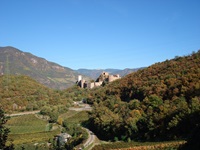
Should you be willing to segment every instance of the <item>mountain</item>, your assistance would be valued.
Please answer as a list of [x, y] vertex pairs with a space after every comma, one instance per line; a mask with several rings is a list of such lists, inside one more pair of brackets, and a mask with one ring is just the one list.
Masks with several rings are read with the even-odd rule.
[[146, 67], [142, 67], [140, 68], [136, 68], [130, 69], [132, 68], [127, 68], [122, 70], [116, 71], [115, 74], [119, 74], [122, 78], [123, 77], [129, 74], [137, 71], [145, 68]]
[[89, 77], [95, 80], [97, 79], [102, 72], [108, 72], [110, 74], [114, 74], [112, 75], [117, 74], [118, 74], [122, 77], [127, 75], [128, 74], [133, 73], [131, 72], [136, 72], [138, 70], [143, 68], [137, 68], [133, 69], [127, 68], [125, 69], [121, 70], [123, 69], [82, 69], [74, 70], [77, 72], [84, 75]]
[[149, 141], [156, 140], [154, 141], [167, 140], [184, 140], [190, 138], [192, 134], [200, 130], [200, 54], [200, 49], [199, 51], [190, 55], [182, 57], [176, 57], [173, 59], [158, 63], [157, 63], [146, 68], [130, 74], [105, 86], [91, 90], [86, 100], [89, 103], [93, 104], [93, 109], [90, 114], [89, 123], [91, 129], [100, 139], [107, 140], [122, 140], [126, 141], [135, 140]]
[[[35, 56], [30, 53], [24, 52], [13, 47], [0, 47], [0, 75], [6, 75], [4, 74], [15, 75], [26, 75], [31, 77], [42, 84], [50, 88], [57, 89], [64, 89], [73, 85], [77, 81], [78, 73], [69, 68], [61, 66], [61, 65], [51, 62], [47, 61], [46, 59]], [[87, 77], [83, 77], [86, 78], [87, 80]]]

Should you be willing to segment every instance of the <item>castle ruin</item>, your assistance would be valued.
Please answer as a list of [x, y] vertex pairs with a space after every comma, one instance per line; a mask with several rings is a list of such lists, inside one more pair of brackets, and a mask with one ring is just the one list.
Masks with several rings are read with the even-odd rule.
[[81, 87], [82, 88], [87, 88], [92, 89], [92, 88], [101, 86], [103, 83], [109, 83], [116, 80], [122, 78], [118, 75], [120, 74], [115, 75], [111, 75], [107, 72], [102, 72], [102, 73], [97, 79], [95, 82], [87, 82], [86, 80], [82, 79], [82, 77], [80, 74], [78, 77], [77, 85]]

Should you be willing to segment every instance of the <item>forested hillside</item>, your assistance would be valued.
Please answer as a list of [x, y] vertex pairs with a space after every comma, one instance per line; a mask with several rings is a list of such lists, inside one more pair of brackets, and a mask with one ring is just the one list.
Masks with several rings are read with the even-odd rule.
[[176, 57], [171, 60], [167, 60], [161, 63], [157, 63], [147, 68], [140, 70], [135, 73], [130, 74], [123, 78], [105, 86], [105, 87], [92, 90], [88, 96], [88, 102], [93, 104], [94, 108], [90, 115], [90, 119], [89, 124], [91, 128], [100, 138], [108, 140], [122, 140], [126, 141], [133, 140], [168, 140], [187, 139], [194, 131], [199, 130], [200, 124], [200, 51], [199, 51], [188, 56], [182, 57]]
[[53, 105], [60, 106], [58, 105], [65, 107], [69, 105], [70, 101], [66, 99], [63, 92], [50, 89], [39, 83], [27, 76], [13, 76], [3, 75], [5, 76], [0, 76], [0, 107], [2, 107], [7, 113], [9, 112], [22, 111], [38, 110], [42, 108], [44, 106], [55, 106]]

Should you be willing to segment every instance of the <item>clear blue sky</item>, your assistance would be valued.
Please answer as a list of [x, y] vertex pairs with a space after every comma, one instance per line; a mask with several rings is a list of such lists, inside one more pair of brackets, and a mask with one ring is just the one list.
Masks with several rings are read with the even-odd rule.
[[200, 0], [0, 0], [0, 46], [12, 46], [24, 51], [57, 63], [63, 66], [75, 69], [81, 68], [96, 69], [114, 68], [118, 69], [144, 67], [159, 62], [179, 56], [187, 55], [200, 49]]

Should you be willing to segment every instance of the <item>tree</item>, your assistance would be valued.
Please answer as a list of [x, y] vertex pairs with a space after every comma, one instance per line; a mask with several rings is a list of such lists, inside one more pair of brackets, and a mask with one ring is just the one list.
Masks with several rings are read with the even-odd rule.
[[49, 122], [54, 123], [56, 123], [58, 119], [59, 113], [56, 111], [52, 111], [54, 112], [51, 112], [48, 114], [50, 118]]
[[7, 117], [5, 116], [4, 112], [0, 106], [0, 149], [5, 150], [10, 149], [8, 150], [13, 150], [14, 148], [15, 147], [11, 144], [10, 146], [6, 146], [6, 143], [8, 136], [9, 131], [10, 133], [9, 129], [4, 126], [7, 121]]

